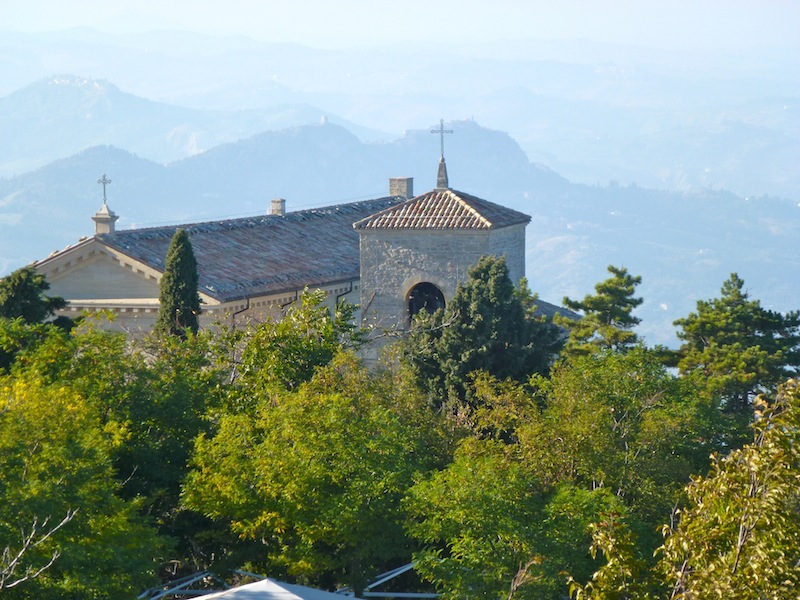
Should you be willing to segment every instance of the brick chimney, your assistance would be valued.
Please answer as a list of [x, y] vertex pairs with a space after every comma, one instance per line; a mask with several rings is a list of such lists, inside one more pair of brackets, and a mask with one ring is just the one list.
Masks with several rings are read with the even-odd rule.
[[389, 196], [404, 196], [405, 198], [409, 198], [413, 197], [413, 178], [409, 177], [404, 178], [389, 178]]
[[282, 216], [285, 214], [285, 210], [286, 200], [282, 198], [276, 198], [271, 201], [271, 214], [274, 215]]

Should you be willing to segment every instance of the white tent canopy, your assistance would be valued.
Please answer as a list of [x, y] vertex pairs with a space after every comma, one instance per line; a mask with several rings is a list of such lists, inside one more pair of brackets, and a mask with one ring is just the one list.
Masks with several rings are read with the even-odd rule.
[[289, 584], [267, 579], [259, 581], [224, 591], [202, 596], [203, 600], [209, 599], [234, 600], [344, 600], [352, 597], [320, 590], [299, 585]]

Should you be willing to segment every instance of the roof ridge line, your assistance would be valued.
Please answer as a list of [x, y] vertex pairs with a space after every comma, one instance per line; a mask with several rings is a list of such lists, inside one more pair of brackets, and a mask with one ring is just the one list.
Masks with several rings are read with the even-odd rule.
[[250, 220], [257, 220], [279, 216], [286, 217], [308, 213], [323, 210], [327, 211], [336, 210], [343, 207], [349, 207], [385, 201], [392, 199], [400, 199], [401, 197], [396, 195], [394, 196], [388, 195], [380, 197], [365, 199], [348, 202], [344, 202], [337, 204], [315, 206], [287, 212], [283, 215], [274, 215], [270, 213], [260, 213], [247, 216], [229, 218], [213, 219], [191, 222], [187, 222], [117, 230], [114, 235], [123, 234], [154, 232], [160, 230], [172, 230], [180, 228], [184, 229], [193, 228], [209, 225], [243, 223]]
[[493, 229], [493, 224], [464, 198], [451, 189], [446, 190], [453, 195], [459, 203], [463, 205], [489, 229]]

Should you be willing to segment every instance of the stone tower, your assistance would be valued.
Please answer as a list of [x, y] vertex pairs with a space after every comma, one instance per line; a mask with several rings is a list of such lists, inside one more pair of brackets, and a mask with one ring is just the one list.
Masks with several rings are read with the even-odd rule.
[[360, 295], [362, 324], [385, 330], [406, 328], [412, 316], [423, 309], [432, 310], [446, 305], [453, 297], [459, 282], [465, 279], [468, 270], [484, 255], [505, 256], [512, 280], [516, 285], [525, 274], [525, 229], [530, 220], [528, 215], [447, 187], [447, 178], [442, 163], [438, 184], [443, 186], [377, 213], [353, 224], [360, 237]]

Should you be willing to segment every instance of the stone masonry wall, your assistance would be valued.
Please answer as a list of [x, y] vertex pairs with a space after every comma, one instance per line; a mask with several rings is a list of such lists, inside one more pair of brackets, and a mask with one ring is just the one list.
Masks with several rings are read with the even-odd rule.
[[516, 285], [524, 274], [525, 254], [525, 224], [494, 231], [431, 231], [395, 230], [361, 231], [361, 306], [362, 324], [385, 330], [405, 327], [407, 323], [406, 298], [411, 288], [421, 282], [431, 282], [443, 292], [446, 302], [451, 301], [459, 282], [466, 277], [468, 269], [484, 255], [506, 255], [513, 281]]
[[525, 260], [525, 232], [526, 224], [519, 224], [513, 226], [491, 231], [489, 241], [489, 250], [488, 254], [499, 256], [505, 256], [508, 266], [510, 279], [517, 287], [525, 274], [526, 265]]

